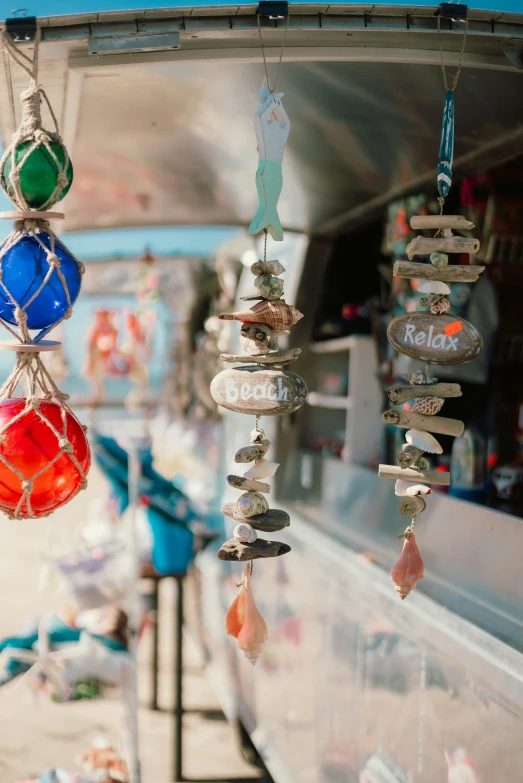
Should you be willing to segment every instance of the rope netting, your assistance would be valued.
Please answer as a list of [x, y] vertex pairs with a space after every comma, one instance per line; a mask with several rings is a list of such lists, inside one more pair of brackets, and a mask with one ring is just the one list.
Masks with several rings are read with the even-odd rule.
[[[31, 209], [24, 195], [21, 185], [21, 172], [35, 151], [42, 146], [54, 163], [57, 174], [55, 187], [46, 200], [38, 205], [39, 210], [48, 209], [57, 201], [62, 193], [71, 183], [69, 155], [60, 135], [56, 117], [45, 91], [38, 83], [38, 51], [40, 36], [38, 29], [34, 42], [33, 58], [16, 48], [5, 30], [3, 38], [4, 46], [12, 58], [30, 77], [29, 87], [20, 95], [22, 106], [22, 116], [20, 125], [13, 135], [11, 143], [5, 151], [0, 161], [0, 180], [7, 195], [22, 211]], [[55, 127], [55, 131], [49, 131], [42, 127], [41, 107], [42, 101], [46, 103]], [[16, 155], [23, 143], [29, 143], [22, 155]], [[56, 153], [56, 144], [62, 150], [62, 161]], [[5, 167], [10, 160], [10, 169], [6, 178], [4, 177]], [[3, 183], [7, 179], [8, 187]]]
[[[18, 385], [24, 380], [26, 384], [26, 396], [22, 399], [25, 403], [23, 409], [0, 428], [0, 461], [19, 478], [23, 492], [13, 513], [10, 518], [19, 519], [33, 516], [33, 510], [31, 506], [31, 495], [35, 481], [57, 462], [65, 454], [77, 470], [80, 481], [76, 490], [68, 499], [72, 499], [79, 491], [87, 486], [86, 473], [75, 454], [73, 445], [68, 438], [68, 414], [74, 417], [74, 413], [67, 403], [69, 396], [59, 390], [54, 380], [47, 370], [38, 352], [17, 352], [15, 369], [0, 389], [0, 403], [13, 399]], [[5, 456], [3, 448], [6, 432], [31, 411], [49, 430], [56, 439], [57, 449], [55, 456], [36, 472], [28, 477]], [[40, 407], [45, 400], [58, 404], [60, 408], [61, 427], [59, 429], [45, 416]], [[85, 433], [87, 428], [83, 426], [82, 428]], [[49, 516], [45, 513], [38, 516]]]

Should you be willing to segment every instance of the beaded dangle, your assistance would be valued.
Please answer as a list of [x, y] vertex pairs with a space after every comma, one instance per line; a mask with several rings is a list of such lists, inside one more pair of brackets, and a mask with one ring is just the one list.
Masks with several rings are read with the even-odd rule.
[[[0, 215], [5, 219], [14, 219], [14, 228], [0, 247], [0, 324], [15, 338], [0, 343], [0, 349], [16, 352], [16, 361], [13, 371], [0, 389], [0, 510], [15, 519], [46, 516], [71, 499], [86, 486], [86, 476], [90, 466], [90, 452], [85, 429], [78, 421], [67, 403], [68, 396], [59, 390], [40, 357], [41, 352], [59, 350], [60, 343], [42, 339], [57, 325], [71, 316], [73, 305], [79, 294], [84, 267], [70, 252], [52, 231], [49, 221], [64, 215], [44, 211], [66, 195], [72, 181], [72, 166], [58, 131], [55, 118], [45, 92], [38, 84], [38, 56], [39, 32], [35, 38], [33, 59], [16, 48], [8, 34], [4, 32], [5, 47], [12, 58], [30, 77], [30, 86], [22, 95], [22, 121], [0, 163], [0, 178], [3, 188], [18, 210]], [[41, 123], [41, 104], [45, 99], [56, 126], [56, 132], [45, 131]], [[25, 385], [25, 396], [15, 396], [19, 385]]]

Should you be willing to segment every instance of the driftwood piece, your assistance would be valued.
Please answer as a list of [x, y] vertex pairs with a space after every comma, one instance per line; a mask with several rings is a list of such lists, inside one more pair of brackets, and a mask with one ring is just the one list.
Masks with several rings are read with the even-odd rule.
[[429, 255], [436, 252], [464, 254], [474, 255], [480, 250], [480, 241], [477, 239], [457, 236], [428, 238], [421, 236], [417, 236], [407, 246], [406, 251], [408, 258], [411, 259], [417, 255]]
[[262, 558], [268, 558], [280, 556], [291, 551], [291, 547], [287, 544], [280, 542], [258, 539], [251, 543], [246, 543], [240, 542], [233, 538], [225, 542], [217, 553], [217, 557], [221, 560], [228, 561], [238, 561], [242, 562]]
[[473, 325], [464, 319], [454, 315], [435, 315], [417, 312], [419, 313], [406, 313], [395, 318], [390, 322], [387, 331], [387, 337], [395, 349], [404, 354], [418, 360], [433, 364], [446, 365], [461, 364], [470, 361], [481, 351], [483, 344], [482, 337]]
[[411, 467], [419, 458], [423, 454], [423, 450], [409, 444], [404, 444], [401, 451], [397, 457], [397, 461], [401, 468], [404, 469]]
[[441, 485], [446, 486], [450, 486], [450, 473], [431, 470], [419, 471], [411, 468], [403, 469], [393, 465], [379, 464], [378, 475], [381, 478], [396, 480], [406, 480], [419, 481], [420, 483]]
[[455, 383], [439, 383], [425, 386], [420, 385], [416, 386], [393, 386], [388, 388], [388, 395], [392, 404], [397, 405], [402, 404], [411, 399], [425, 397], [431, 397], [452, 398], [462, 396], [461, 388], [459, 384]]
[[389, 409], [383, 413], [382, 417], [384, 421], [390, 424], [407, 429], [419, 430], [425, 432], [444, 434], [457, 437], [463, 434], [464, 428], [464, 423], [459, 420], [442, 417], [419, 414], [396, 409]]
[[470, 230], [474, 229], [475, 225], [463, 216], [459, 215], [426, 215], [424, 216], [413, 216], [410, 221], [410, 225], [413, 230], [429, 230], [433, 229], [437, 230], [447, 228], [447, 229]]
[[292, 362], [298, 359], [302, 351], [299, 348], [289, 349], [290, 350], [276, 351], [270, 353], [254, 355], [244, 355], [220, 354], [221, 360], [230, 363], [251, 363], [254, 361], [259, 364], [266, 365], [284, 365]]
[[478, 265], [469, 265], [465, 266], [457, 265], [444, 266], [439, 268], [431, 264], [427, 264], [403, 261], [395, 261], [393, 272], [394, 276], [409, 279], [417, 279], [436, 280], [446, 282], [476, 282], [480, 275], [486, 267]]
[[272, 490], [269, 484], [253, 479], [232, 475], [228, 475], [226, 479], [228, 484], [237, 489], [244, 491], [250, 491], [250, 490], [264, 493], [268, 493]]
[[257, 365], [223, 370], [213, 379], [210, 387], [211, 395], [217, 404], [227, 409], [246, 414], [274, 416], [288, 414], [298, 409], [305, 402], [307, 394], [307, 388], [303, 379], [298, 375], [287, 370], [270, 368], [261, 368]]
[[402, 516], [411, 517], [423, 512], [425, 510], [426, 506], [425, 500], [419, 496], [411, 496], [407, 497], [403, 497], [400, 501], [397, 509]]
[[269, 440], [264, 440], [259, 443], [240, 448], [236, 453], [234, 459], [235, 463], [247, 463], [256, 461], [262, 458], [266, 453], [270, 445]]
[[290, 522], [290, 516], [284, 511], [276, 509], [271, 509], [262, 514], [256, 515], [248, 518], [243, 516], [239, 511], [235, 503], [224, 503], [221, 507], [221, 513], [234, 519], [235, 521], [248, 523], [257, 529], [267, 532], [275, 532], [283, 529], [289, 526]]

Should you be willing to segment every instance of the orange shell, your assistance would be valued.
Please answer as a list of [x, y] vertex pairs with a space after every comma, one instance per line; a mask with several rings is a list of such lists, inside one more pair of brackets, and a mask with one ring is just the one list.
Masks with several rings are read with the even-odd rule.
[[252, 590], [252, 586], [250, 572], [250, 565], [247, 565], [243, 574], [244, 585], [243, 589], [245, 596], [245, 607], [244, 620], [240, 631], [237, 637], [238, 648], [242, 650], [246, 656], [251, 662], [254, 665], [258, 659], [263, 645], [268, 638], [268, 631], [266, 623], [256, 606]]
[[227, 613], [225, 622], [227, 634], [237, 638], [241, 630], [244, 621], [245, 611], [245, 590], [242, 584], [240, 588], [240, 592], [231, 605]]
[[302, 313], [292, 306], [287, 304], [283, 299], [271, 301], [262, 301], [257, 303], [249, 310], [223, 314], [218, 317], [223, 320], [237, 320], [246, 323], [264, 323], [271, 327], [276, 331], [287, 331], [303, 317]]
[[391, 571], [390, 577], [394, 584], [396, 589], [402, 600], [415, 588], [416, 584], [424, 575], [424, 564], [417, 546], [414, 534], [411, 534], [409, 538], [405, 538], [401, 555], [399, 559]]

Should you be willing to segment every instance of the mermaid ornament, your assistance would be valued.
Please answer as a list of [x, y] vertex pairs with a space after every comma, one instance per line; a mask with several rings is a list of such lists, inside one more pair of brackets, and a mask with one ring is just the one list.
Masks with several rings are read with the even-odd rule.
[[268, 231], [274, 240], [283, 241], [283, 231], [277, 211], [277, 204], [283, 186], [282, 161], [285, 148], [290, 129], [290, 122], [281, 102], [284, 93], [270, 92], [267, 80], [265, 78], [260, 89], [255, 95], [259, 101], [254, 122], [258, 145], [259, 161], [256, 176], [256, 184], [259, 200], [259, 208], [249, 228], [249, 234], [257, 234], [264, 230]]

